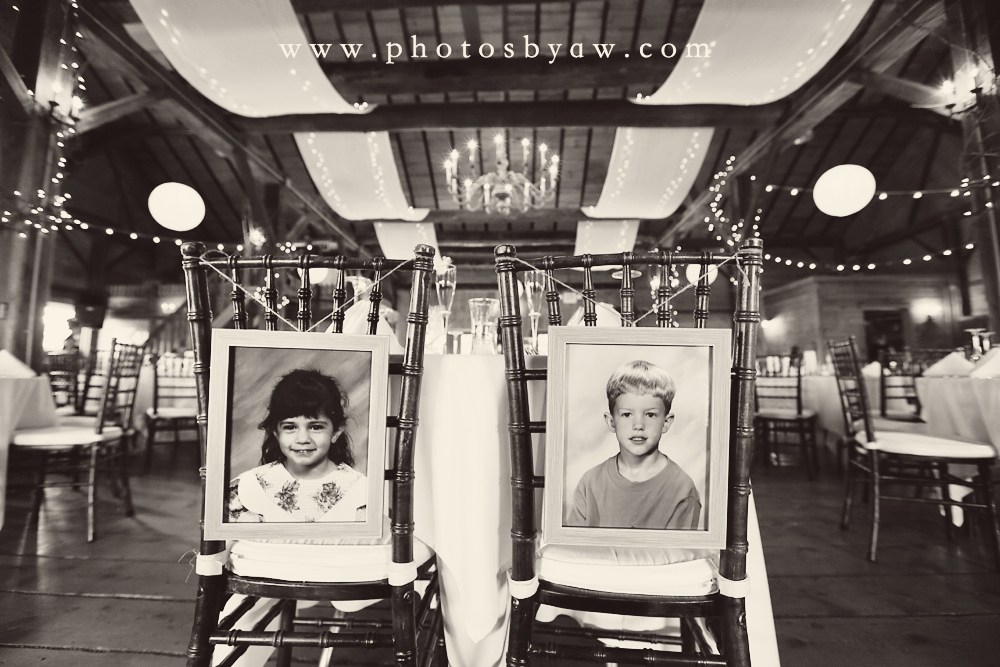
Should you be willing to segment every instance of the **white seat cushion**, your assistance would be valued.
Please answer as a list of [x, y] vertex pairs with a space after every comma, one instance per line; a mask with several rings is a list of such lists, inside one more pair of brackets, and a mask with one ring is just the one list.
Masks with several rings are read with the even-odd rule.
[[57, 416], [62, 417], [76, 415], [76, 410], [74, 406], [70, 405], [63, 405], [65, 406], [58, 407], [55, 411]]
[[707, 595], [717, 591], [718, 550], [666, 549], [547, 545], [539, 549], [536, 561], [536, 571], [540, 580], [585, 589], [616, 593], [679, 596], [694, 596]]
[[151, 418], [168, 419], [185, 419], [183, 418], [193, 419], [197, 417], [197, 408], [193, 407], [161, 407], [157, 409], [151, 407], [146, 410], [146, 415]]
[[793, 409], [781, 409], [775, 408], [773, 409], [766, 409], [760, 410], [755, 413], [755, 417], [778, 420], [785, 420], [808, 419], [816, 416], [817, 412], [812, 409], [803, 409], [801, 413]]
[[51, 447], [66, 447], [92, 444], [102, 442], [108, 442], [121, 438], [123, 434], [122, 428], [111, 426], [105, 427], [101, 433], [95, 433], [93, 418], [90, 418], [90, 426], [59, 425], [48, 427], [15, 431], [10, 442], [18, 446]]
[[991, 445], [958, 439], [946, 438], [917, 433], [910, 433], [894, 431], [875, 431], [875, 442], [868, 442], [864, 430], [855, 435], [855, 439], [863, 448], [894, 454], [931, 457], [942, 457], [958, 459], [994, 459], [997, 455], [996, 449]]
[[[298, 581], [339, 583], [378, 581], [388, 579], [391, 560], [391, 533], [387, 533], [379, 544], [358, 544], [346, 539], [334, 544], [318, 544], [237, 540], [230, 544], [230, 571], [241, 576], [270, 578], [288, 581]], [[433, 556], [433, 551], [425, 544], [414, 537], [413, 544], [414, 562], [418, 568]]]

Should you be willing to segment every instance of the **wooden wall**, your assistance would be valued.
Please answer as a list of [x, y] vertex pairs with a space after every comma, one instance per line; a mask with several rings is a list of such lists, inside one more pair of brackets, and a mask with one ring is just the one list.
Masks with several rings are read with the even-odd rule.
[[827, 339], [842, 340], [852, 335], [856, 336], [862, 358], [866, 358], [864, 311], [886, 311], [895, 310], [903, 312], [905, 344], [910, 348], [929, 347], [948, 347], [965, 343], [959, 323], [961, 312], [957, 286], [949, 277], [928, 275], [922, 276], [824, 276], [810, 277], [764, 291], [764, 316], [766, 320], [761, 338], [761, 354], [785, 354], [794, 345], [819, 351], [821, 359], [825, 357]]

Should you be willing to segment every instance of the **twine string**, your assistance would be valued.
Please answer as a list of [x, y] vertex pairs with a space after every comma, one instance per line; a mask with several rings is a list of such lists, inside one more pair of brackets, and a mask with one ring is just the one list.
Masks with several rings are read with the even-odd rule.
[[[659, 301], [654, 300], [652, 308], [634, 320], [634, 323], [638, 323], [658, 310], [661, 305], [668, 308], [671, 300], [687, 291], [696, 287], [701, 278], [708, 274], [713, 266], [717, 269], [730, 262], [734, 262], [744, 276], [747, 276], [741, 265], [738, 253], [726, 257], [722, 262], [703, 267], [704, 273], [699, 275], [698, 281], [690, 283], [678, 291], [671, 294], [665, 300]], [[560, 280], [554, 276], [550, 276], [554, 282], [560, 285], [582, 297], [585, 301], [589, 301], [616, 316], [623, 322], [625, 318], [617, 311], [605, 304], [587, 296], [571, 285]], [[520, 258], [514, 258], [521, 264], [535, 271], [545, 271]]]
[[[211, 263], [211, 256], [228, 260], [230, 256], [220, 251], [211, 250], [198, 257], [202, 264], [212, 269], [227, 282], [241, 291], [246, 295], [295, 331], [300, 331], [299, 326], [285, 318], [275, 310], [271, 309], [266, 303], [260, 301], [246, 288], [241, 284], [235, 281]], [[403, 268], [406, 262], [402, 262], [384, 274], [367, 289], [362, 291], [357, 291], [352, 298], [336, 308], [332, 309], [330, 313], [311, 325], [306, 331], [311, 331], [324, 322], [332, 318], [335, 313], [348, 308], [377, 285], [379, 285], [395, 272]]]

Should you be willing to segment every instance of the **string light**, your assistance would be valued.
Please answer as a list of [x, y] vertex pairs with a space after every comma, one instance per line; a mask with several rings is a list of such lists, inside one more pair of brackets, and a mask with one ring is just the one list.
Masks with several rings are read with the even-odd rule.
[[[808, 263], [785, 257], [775, 256], [765, 252], [764, 261], [773, 261], [778, 265], [791, 266], [812, 271], [818, 270], [842, 272], [849, 268], [854, 271], [861, 271], [865, 269], [872, 271], [882, 268], [888, 268], [896, 265], [909, 266], [913, 265], [915, 259], [909, 258], [879, 262], [868, 262], [863, 265], [859, 263], [848, 266], [844, 264], [819, 264], [815, 262]], [[933, 253], [924, 254], [919, 258], [926, 262], [930, 262], [939, 257], [943, 258], [952, 256], [956, 251], [950, 248]], [[975, 244], [970, 242], [963, 246], [966, 251], [975, 249]]]

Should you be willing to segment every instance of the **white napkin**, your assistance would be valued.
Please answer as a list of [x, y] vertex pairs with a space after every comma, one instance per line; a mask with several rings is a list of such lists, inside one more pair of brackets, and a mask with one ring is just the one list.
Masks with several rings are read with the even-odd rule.
[[873, 361], [862, 368], [861, 371], [862, 375], [866, 377], [879, 377], [881, 373], [881, 364], [877, 361]]
[[954, 376], [968, 376], [975, 365], [966, 359], [964, 354], [956, 351], [951, 353], [925, 370], [922, 376], [929, 377]]
[[[360, 299], [347, 309], [344, 320], [343, 333], [348, 334], [362, 335], [368, 332], [368, 323], [367, 318], [371, 303], [366, 299]], [[385, 335], [389, 337], [389, 354], [403, 354], [405, 350], [398, 341], [391, 327], [384, 317], [380, 317], [377, 324], [376, 335]], [[332, 324], [327, 328], [326, 333], [330, 333], [334, 330]]]
[[1000, 346], [989, 350], [978, 362], [969, 374], [970, 377], [1000, 377]]
[[35, 377], [36, 373], [30, 368], [6, 350], [0, 350], [0, 377], [23, 378]]

